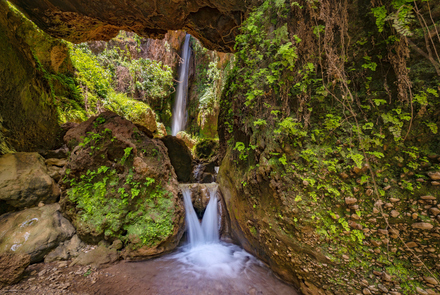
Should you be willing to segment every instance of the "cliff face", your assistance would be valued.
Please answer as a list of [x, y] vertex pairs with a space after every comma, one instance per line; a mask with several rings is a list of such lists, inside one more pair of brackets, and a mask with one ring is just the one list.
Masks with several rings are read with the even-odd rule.
[[130, 2], [119, 0], [93, 1], [79, 1], [59, 0], [47, 1], [41, 0], [35, 1], [16, 0], [11, 1], [42, 29], [54, 37], [61, 38], [77, 43], [92, 40], [109, 40], [117, 35], [119, 30], [132, 31], [143, 37], [162, 38], [168, 30], [174, 30], [183, 29], [197, 38], [208, 48], [228, 52], [233, 49], [234, 40], [246, 9], [245, 1], [230, 0], [216, 1], [182, 1], [178, 0], [168, 1], [152, 1]]
[[230, 213], [232, 230], [236, 239], [249, 251], [267, 262], [279, 275], [295, 284], [305, 294], [430, 294], [438, 293], [440, 218], [439, 195], [440, 162], [438, 130], [439, 126], [439, 85], [438, 58], [434, 52], [440, 52], [440, 44], [435, 28], [438, 24], [440, 9], [436, 1], [410, 3], [396, 0], [381, 6], [369, 1], [338, 2], [334, 1], [265, 1], [242, 25], [242, 34], [237, 37], [236, 63], [228, 80], [220, 103], [219, 134], [223, 158], [219, 180]]

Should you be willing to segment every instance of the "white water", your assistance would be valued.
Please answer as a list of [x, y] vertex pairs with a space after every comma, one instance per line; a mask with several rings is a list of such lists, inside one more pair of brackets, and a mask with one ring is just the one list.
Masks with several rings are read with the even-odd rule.
[[199, 222], [191, 201], [191, 192], [189, 187], [183, 186], [181, 188], [183, 193], [186, 212], [186, 218], [189, 241], [188, 245], [182, 247], [180, 252], [171, 257], [185, 264], [181, 271], [197, 277], [204, 275], [209, 277], [216, 278], [225, 276], [230, 277], [236, 277], [242, 272], [252, 265], [260, 265], [261, 263], [251, 255], [236, 245], [224, 243], [219, 240], [219, 220], [217, 204], [218, 200], [216, 196], [217, 190], [217, 186], [207, 186], [209, 191], [210, 199], [205, 211], [202, 222]]
[[186, 104], [188, 84], [188, 78], [189, 62], [191, 55], [191, 49], [189, 45], [191, 35], [187, 34], [185, 40], [183, 48], [182, 56], [183, 62], [180, 67], [179, 74], [179, 84], [176, 93], [176, 101], [173, 109], [172, 124], [172, 135], [176, 136], [178, 132], [184, 130], [186, 122]]

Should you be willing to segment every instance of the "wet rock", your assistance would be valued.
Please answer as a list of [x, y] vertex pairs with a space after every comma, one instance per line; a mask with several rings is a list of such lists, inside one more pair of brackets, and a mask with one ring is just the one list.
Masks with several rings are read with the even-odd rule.
[[33, 208], [18, 212], [5, 214], [0, 217], [0, 231], [3, 237], [0, 241], [0, 253], [13, 252], [19, 254], [28, 254], [31, 258], [31, 263], [42, 261], [45, 255], [61, 243], [74, 235], [75, 230], [68, 220], [63, 217], [59, 211], [60, 207], [58, 203], [44, 206], [40, 208]]
[[49, 175], [43, 159], [38, 153], [16, 153], [12, 154], [7, 154], [0, 157], [0, 200], [17, 209], [22, 209], [26, 207], [30, 207], [37, 206], [39, 202], [43, 202], [47, 204], [55, 202], [60, 195], [60, 191], [58, 186], [55, 182]]
[[0, 288], [2, 283], [7, 285], [14, 284], [20, 281], [22, 277], [25, 270], [30, 263], [30, 255], [24, 254], [2, 253], [4, 254], [0, 254]]
[[190, 151], [183, 140], [177, 138], [173, 136], [167, 136], [160, 139], [164, 143], [168, 150], [168, 155], [170, 159], [175, 171], [179, 182], [189, 182], [191, 177], [192, 169], [192, 156]]
[[414, 223], [410, 226], [412, 226], [412, 228], [424, 230], [431, 230], [433, 227], [433, 225], [429, 223], [423, 222], [419, 222], [421, 223]]

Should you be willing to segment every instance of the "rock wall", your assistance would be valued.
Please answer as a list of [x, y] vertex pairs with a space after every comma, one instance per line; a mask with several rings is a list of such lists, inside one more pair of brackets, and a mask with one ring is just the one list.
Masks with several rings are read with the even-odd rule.
[[0, 57], [0, 79], [2, 86], [0, 90], [0, 154], [14, 151], [34, 151], [41, 148], [50, 148], [55, 145], [59, 130], [56, 109], [51, 92], [51, 87], [45, 78], [40, 65], [59, 71], [63, 70], [68, 65], [63, 65], [66, 55], [66, 46], [61, 42], [50, 38], [46, 39], [36, 33], [36, 29], [17, 12], [10, 8], [6, 1], [0, 1], [0, 41], [2, 45]]
[[219, 181], [229, 212], [234, 239], [246, 249], [268, 263], [281, 277], [293, 283], [305, 294], [439, 294], [440, 247], [438, 240], [440, 232], [439, 211], [440, 196], [436, 179], [439, 169], [438, 66], [426, 52], [440, 50], [437, 36], [419, 34], [424, 28], [423, 18], [429, 26], [438, 25], [439, 8], [436, 2], [411, 4], [405, 14], [418, 16], [417, 22], [391, 21], [403, 4], [393, 1], [380, 5], [367, 1], [338, 2], [334, 1], [299, 1], [295, 2], [265, 1], [242, 25], [243, 34], [237, 37], [237, 61], [228, 81], [220, 103], [219, 131], [222, 159]]

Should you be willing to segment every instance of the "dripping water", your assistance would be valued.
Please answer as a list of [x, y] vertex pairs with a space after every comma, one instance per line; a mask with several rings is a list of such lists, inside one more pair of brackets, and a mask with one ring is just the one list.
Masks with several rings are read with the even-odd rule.
[[188, 80], [189, 62], [191, 55], [191, 49], [189, 43], [191, 35], [187, 34], [185, 38], [182, 54], [182, 59], [183, 61], [180, 67], [179, 74], [179, 82], [178, 87], [176, 93], [176, 101], [173, 109], [172, 126], [172, 135], [176, 136], [178, 132], [183, 130], [186, 123], [186, 104], [188, 85]]

